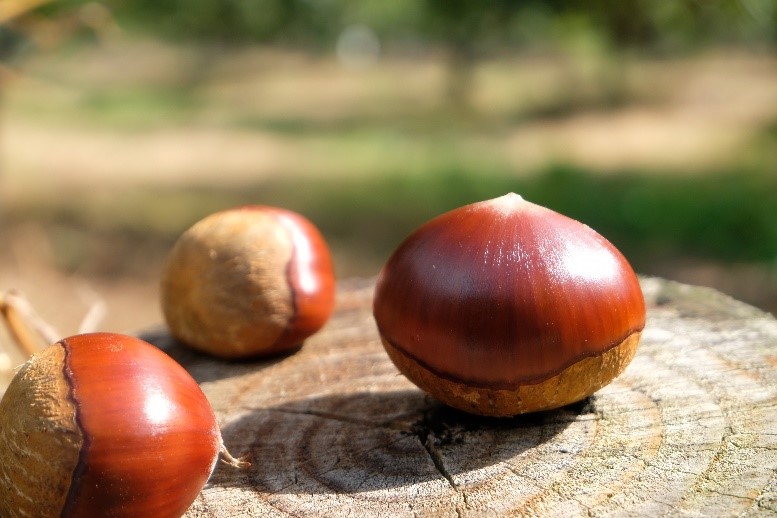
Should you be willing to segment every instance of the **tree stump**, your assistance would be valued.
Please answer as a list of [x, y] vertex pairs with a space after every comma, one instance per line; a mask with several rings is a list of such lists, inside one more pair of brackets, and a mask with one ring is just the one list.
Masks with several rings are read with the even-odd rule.
[[372, 283], [352, 281], [339, 291], [337, 311], [326, 327], [294, 354], [256, 362], [222, 362], [181, 347], [161, 330], [143, 336], [168, 351], [197, 378], [219, 417], [226, 446], [234, 455], [248, 457], [252, 467], [243, 470], [220, 464], [186, 516], [193, 517], [300, 516], [651, 516], [748, 516], [777, 514], [777, 321], [769, 315], [713, 291], [650, 278], [641, 280], [648, 306], [648, 321], [637, 357], [620, 377], [586, 401], [555, 411], [504, 419], [474, 417], [437, 404], [398, 373], [382, 348], [371, 314]]

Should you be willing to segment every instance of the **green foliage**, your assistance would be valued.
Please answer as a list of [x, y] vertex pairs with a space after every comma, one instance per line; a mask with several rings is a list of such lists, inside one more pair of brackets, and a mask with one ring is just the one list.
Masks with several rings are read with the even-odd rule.
[[700, 176], [640, 175], [592, 176], [578, 169], [556, 168], [543, 175], [537, 183], [527, 186], [527, 196], [598, 228], [622, 248], [635, 256], [635, 260], [647, 267], [650, 260], [656, 257], [711, 257], [727, 262], [750, 261], [774, 261], [777, 257], [777, 220], [773, 215], [777, 200], [777, 178], [763, 174], [736, 172]]
[[586, 4], [594, 23], [603, 27], [614, 45], [620, 46], [643, 47], [665, 50], [688, 47], [712, 40], [719, 43], [766, 41], [775, 42], [777, 18], [777, 10], [771, 0], [719, 0], [704, 2], [693, 0], [679, 0], [671, 2], [657, 2], [649, 0], [626, 0], [615, 2], [604, 0], [592, 0]]
[[160, 2], [153, 0], [135, 0], [129, 3], [117, 3], [113, 8], [118, 17], [128, 24], [168, 38], [191, 39], [202, 41], [216, 41], [227, 44], [237, 44], [268, 41], [292, 44], [314, 45], [318, 42], [332, 38], [340, 13], [336, 2], [310, 2], [302, 0], [175, 0], [167, 2]]
[[306, 215], [319, 226], [336, 251], [359, 262], [359, 267], [346, 273], [366, 275], [379, 266], [404, 237], [423, 222], [458, 206], [515, 192], [532, 201], [582, 221], [601, 233], [621, 249], [639, 272], [650, 273], [656, 261], [701, 258], [730, 264], [755, 263], [777, 266], [777, 218], [773, 217], [777, 201], [777, 175], [742, 170], [695, 176], [676, 176], [646, 172], [625, 172], [615, 175], [603, 175], [568, 166], [557, 166], [530, 177], [515, 177], [502, 170], [489, 171], [447, 168], [424, 175], [400, 174], [355, 179], [337, 182], [324, 178], [289, 179], [277, 178], [238, 188], [133, 189], [124, 192], [120, 199], [98, 189], [81, 195], [82, 203], [77, 207], [52, 200], [39, 200], [40, 206], [12, 207], [6, 218], [37, 214], [36, 218], [51, 219], [50, 225], [60, 235], [68, 228], [91, 227], [92, 232], [121, 243], [119, 235], [140, 241], [137, 250], [166, 250], [177, 236], [193, 222], [216, 210], [253, 203], [283, 206]]
[[366, 239], [375, 235], [374, 245], [393, 248], [404, 235], [420, 223], [440, 213], [464, 204], [499, 196], [510, 191], [520, 193], [528, 200], [546, 206], [584, 222], [610, 239], [630, 257], [641, 270], [649, 269], [654, 259], [691, 257], [716, 259], [725, 262], [777, 262], [777, 219], [773, 216], [777, 203], [777, 177], [743, 171], [699, 176], [681, 176], [629, 173], [606, 176], [567, 166], [552, 167], [538, 177], [514, 178], [507, 175], [453, 169], [417, 178], [398, 176], [331, 187], [319, 185], [310, 188], [323, 195], [297, 207], [312, 213], [336, 237], [345, 238], [355, 233]]
[[[100, 2], [122, 25], [166, 38], [225, 44], [268, 42], [318, 49], [330, 49], [344, 28], [352, 24], [364, 24], [376, 31], [385, 43], [408, 41], [437, 44], [468, 53], [530, 45], [558, 45], [585, 33], [587, 38], [602, 41], [612, 50], [635, 49], [664, 52], [673, 52], [708, 43], [756, 44], [774, 46], [777, 42], [777, 4], [772, 0], [674, 0], [665, 2], [652, 0], [592, 0], [585, 2], [570, 0], [490, 0], [483, 2], [459, 0], [246, 0], [104, 0]], [[97, 4], [91, 0], [59, 0], [36, 8], [36, 15], [56, 19], [76, 20]]]
[[17, 53], [22, 44], [22, 38], [20, 34], [11, 27], [0, 25], [0, 63], [8, 60]]
[[105, 0], [105, 4], [125, 23], [169, 37], [239, 43], [259, 41], [278, 42], [322, 48], [330, 45], [346, 25], [357, 23], [369, 25], [386, 40], [409, 39], [475, 47], [555, 43], [555, 38], [564, 37], [572, 19], [577, 30], [598, 33], [614, 49], [636, 48], [669, 52], [708, 42], [777, 44], [777, 8], [772, 0], [675, 0], [668, 2], [649, 0], [593, 0], [586, 2], [567, 0], [490, 0], [486, 2], [472, 2], [464, 0], [397, 0], [389, 2], [373, 0], [175, 0], [160, 2], [153, 0]]

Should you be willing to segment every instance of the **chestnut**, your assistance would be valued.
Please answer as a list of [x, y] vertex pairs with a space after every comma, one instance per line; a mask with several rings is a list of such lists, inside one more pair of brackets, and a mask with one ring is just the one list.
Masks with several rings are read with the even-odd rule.
[[196, 349], [224, 358], [242, 358], [275, 354], [298, 348], [305, 339], [317, 331], [326, 323], [333, 309], [335, 283], [331, 257], [326, 242], [316, 227], [303, 216], [288, 210], [265, 206], [247, 206], [214, 213], [196, 223], [182, 234], [170, 252], [163, 272], [160, 291], [163, 314], [173, 336]]
[[556, 408], [587, 398], [622, 372], [634, 356], [645, 322], [645, 305], [638, 279], [624, 256], [602, 236], [584, 224], [512, 194], [454, 209], [424, 224], [402, 242], [379, 273], [374, 298], [374, 316], [384, 347], [397, 368], [410, 380], [443, 403], [471, 413], [492, 416], [507, 416]]
[[220, 452], [224, 452], [220, 432], [211, 406], [195, 380], [175, 361], [159, 349], [138, 338], [112, 333], [93, 333], [66, 338], [34, 355], [18, 371], [0, 402], [0, 516], [51, 516], [180, 517], [191, 505], [211, 474]]

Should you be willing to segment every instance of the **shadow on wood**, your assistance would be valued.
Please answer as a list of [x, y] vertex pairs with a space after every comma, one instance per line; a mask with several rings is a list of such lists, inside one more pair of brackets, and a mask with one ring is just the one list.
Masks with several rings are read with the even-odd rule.
[[322, 493], [343, 494], [387, 490], [445, 480], [454, 488], [456, 477], [517, 457], [527, 450], [541, 448], [573, 423], [596, 418], [591, 400], [554, 411], [505, 419], [474, 416], [443, 406], [416, 389], [384, 392], [363, 392], [317, 396], [271, 407], [252, 410], [223, 428], [228, 448], [249, 454], [252, 464], [249, 473], [238, 478], [224, 469], [219, 470], [212, 481], [212, 485], [236, 485], [250, 491], [300, 494]]
[[160, 327], [139, 333], [139, 337], [163, 350], [180, 364], [184, 366], [187, 370], [198, 383], [211, 382], [251, 373], [255, 373], [281, 362], [286, 358], [296, 353], [298, 349], [271, 356], [248, 359], [230, 360], [220, 359], [199, 351], [187, 346], [170, 335], [165, 327]]

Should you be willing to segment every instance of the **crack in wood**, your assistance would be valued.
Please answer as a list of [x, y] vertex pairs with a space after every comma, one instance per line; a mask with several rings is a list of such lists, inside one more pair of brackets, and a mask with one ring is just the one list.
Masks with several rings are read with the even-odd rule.
[[757, 498], [729, 493], [721, 491], [718, 491], [714, 489], [707, 490], [711, 493], [727, 497], [743, 500], [747, 502], [754, 503], [756, 502]]
[[438, 472], [445, 478], [451, 487], [458, 493], [459, 490], [452, 476], [448, 471], [445, 465], [443, 457], [434, 445], [434, 435], [430, 430], [425, 437], [419, 434], [418, 437], [420, 442], [428, 454]]

